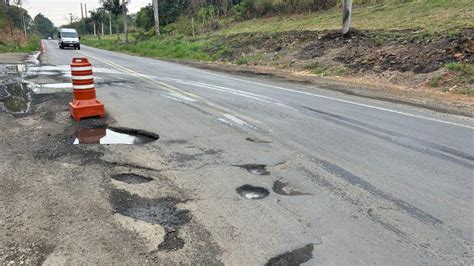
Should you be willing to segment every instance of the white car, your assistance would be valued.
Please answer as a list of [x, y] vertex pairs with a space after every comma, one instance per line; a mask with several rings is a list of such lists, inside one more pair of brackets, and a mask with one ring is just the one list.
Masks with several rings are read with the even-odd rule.
[[50, 37], [46, 38], [49, 40], [52, 40], [52, 38]]
[[67, 47], [71, 47], [80, 50], [80, 38], [76, 30], [74, 29], [73, 29], [64, 28], [60, 29], [57, 36], [58, 40], [59, 48], [63, 49]]

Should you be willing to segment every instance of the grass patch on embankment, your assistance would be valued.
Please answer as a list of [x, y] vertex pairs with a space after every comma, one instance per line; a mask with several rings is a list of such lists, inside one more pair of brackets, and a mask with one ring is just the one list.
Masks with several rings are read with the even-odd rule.
[[[355, 0], [354, 4], [352, 18], [352, 27], [359, 29], [370, 30], [394, 30], [415, 29], [429, 33], [444, 31], [457, 31], [457, 29], [474, 27], [474, 6], [471, 0], [424, 0], [402, 1], [386, 1], [386, 3], [373, 5], [356, 5], [360, 1]], [[266, 18], [253, 19], [237, 23], [231, 23], [212, 34], [220, 34], [229, 35], [247, 32], [275, 32], [305, 30], [319, 31], [322, 30], [338, 30], [341, 26], [341, 8], [336, 8], [330, 10], [299, 15], [289, 16], [277, 16]]]
[[3, 36], [0, 36], [0, 49], [0, 53], [17, 52], [23, 52], [27, 53], [39, 50], [39, 46], [40, 38], [36, 36], [35, 37], [31, 37], [27, 40], [13, 41], [7, 41], [7, 38], [1, 38]]
[[131, 40], [129, 44], [122, 41], [118, 41], [114, 38], [108, 36], [99, 40], [90, 36], [87, 36], [82, 38], [81, 42], [86, 45], [108, 50], [124, 52], [142, 56], [173, 59], [182, 59], [206, 61], [212, 61], [217, 60], [216, 56], [209, 55], [205, 50], [209, 42], [204, 39], [185, 37], [167, 36], [151, 38], [146, 40], [138, 41]]

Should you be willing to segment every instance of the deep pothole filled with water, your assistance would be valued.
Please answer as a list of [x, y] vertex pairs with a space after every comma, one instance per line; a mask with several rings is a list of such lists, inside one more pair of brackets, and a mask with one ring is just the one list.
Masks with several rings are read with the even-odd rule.
[[76, 137], [73, 143], [74, 145], [83, 144], [136, 144], [144, 144], [152, 142], [160, 138], [155, 134], [138, 130], [131, 129], [113, 128], [99, 127], [101, 128], [82, 128], [78, 129], [76, 133]]
[[250, 199], [262, 199], [268, 196], [270, 193], [268, 190], [262, 187], [255, 186], [249, 185], [244, 185], [242, 186], [237, 188], [236, 190], [239, 195], [245, 198]]

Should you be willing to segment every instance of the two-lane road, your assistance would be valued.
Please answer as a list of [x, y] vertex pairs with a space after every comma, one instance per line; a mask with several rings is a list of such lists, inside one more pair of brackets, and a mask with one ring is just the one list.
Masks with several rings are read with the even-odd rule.
[[[95, 72], [98, 96], [105, 104], [107, 111], [121, 126], [138, 128], [158, 133], [162, 140], [188, 140], [223, 152], [225, 161], [240, 163], [258, 163], [272, 165], [285, 162], [287, 168], [275, 169], [274, 174], [298, 187], [307, 187], [313, 196], [302, 196], [278, 203], [289, 212], [271, 214], [284, 219], [290, 213], [301, 218], [306, 237], [297, 229], [286, 243], [275, 235], [271, 244], [261, 243], [258, 239], [272, 240], [271, 236], [256, 236], [256, 240], [247, 244], [248, 251], [262, 249], [262, 254], [279, 252], [275, 248], [295, 248], [299, 239], [318, 238], [313, 254], [313, 263], [376, 264], [423, 263], [472, 262], [474, 207], [473, 203], [474, 137], [474, 119], [449, 115], [402, 105], [351, 96], [303, 85], [276, 80], [219, 73], [158, 60], [121, 54], [83, 46], [81, 51], [59, 49], [54, 41], [45, 41], [47, 49], [42, 64], [66, 69], [72, 58], [86, 56], [99, 71]], [[272, 142], [265, 146], [234, 145], [236, 139], [260, 139]], [[237, 251], [228, 249], [228, 262], [235, 262]], [[259, 251], [240, 262], [254, 263]], [[216, 239], [224, 240], [219, 231], [209, 229]], [[245, 248], [238, 244], [225, 243], [228, 248]], [[215, 209], [215, 216], [226, 211]], [[248, 228], [249, 232], [258, 233], [258, 229]], [[264, 210], [269, 213], [279, 211], [268, 208]], [[218, 222], [214, 221], [207, 224], [210, 228]], [[279, 228], [273, 230], [292, 230]]]

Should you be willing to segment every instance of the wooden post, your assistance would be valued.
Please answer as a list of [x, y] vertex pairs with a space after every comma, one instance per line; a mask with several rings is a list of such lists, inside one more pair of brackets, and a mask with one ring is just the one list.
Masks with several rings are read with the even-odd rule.
[[351, 21], [352, 7], [352, 0], [344, 0], [343, 3], [343, 22], [342, 35], [346, 35], [349, 32], [350, 28]]
[[157, 36], [160, 36], [160, 28], [159, 15], [159, 11], [158, 0], [153, 0], [153, 9], [154, 13], [155, 31]]
[[110, 35], [114, 34], [112, 32], [112, 19], [111, 12], [108, 13], [109, 17], [109, 33]]
[[194, 17], [192, 17], [192, 33], [193, 39], [195, 36], [195, 28]]

